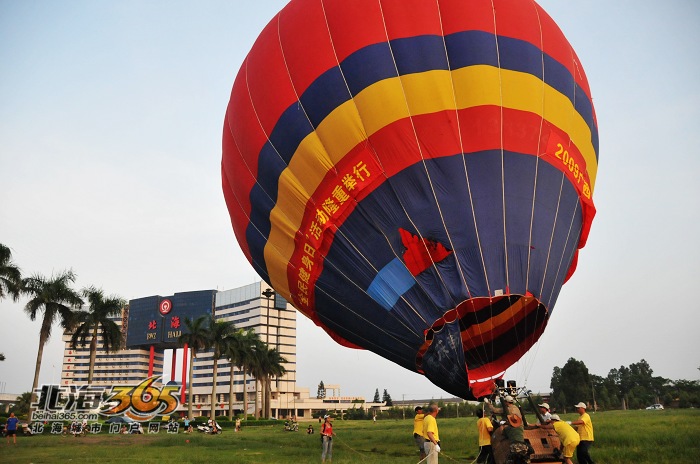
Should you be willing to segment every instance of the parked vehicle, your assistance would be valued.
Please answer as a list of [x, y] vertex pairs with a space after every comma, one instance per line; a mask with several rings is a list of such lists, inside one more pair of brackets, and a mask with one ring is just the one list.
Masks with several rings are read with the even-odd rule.
[[219, 424], [210, 420], [205, 424], [196, 424], [196, 428], [199, 432], [211, 434], [219, 434], [223, 432]]
[[652, 405], [647, 407], [646, 409], [649, 410], [663, 410], [664, 408], [665, 407], [661, 404], [654, 404]]

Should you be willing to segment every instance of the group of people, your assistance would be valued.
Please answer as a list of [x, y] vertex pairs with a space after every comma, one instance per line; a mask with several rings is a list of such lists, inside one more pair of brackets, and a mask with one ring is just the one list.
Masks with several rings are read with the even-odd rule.
[[[551, 414], [549, 403], [539, 404], [540, 414], [540, 421], [534, 427], [546, 429], [552, 429], [556, 432], [561, 444], [561, 451], [565, 464], [573, 464], [571, 459], [576, 450], [578, 464], [594, 464], [589, 452], [594, 439], [593, 425], [585, 403], [581, 402], [574, 406], [580, 417], [574, 421], [564, 421], [556, 414]], [[505, 396], [503, 408], [495, 408], [491, 403], [487, 403], [492, 413], [497, 414], [506, 414], [507, 421], [503, 426], [503, 435], [511, 443], [506, 463], [530, 463], [529, 456], [531, 452], [524, 439], [524, 429], [521, 411], [511, 396]], [[476, 412], [479, 418], [477, 423], [480, 451], [476, 463], [495, 464], [494, 454], [491, 443], [494, 426], [490, 419], [481, 410]]]
[[[497, 408], [487, 401], [486, 403], [493, 414], [504, 414], [507, 420], [495, 426], [482, 410], [477, 411], [477, 426], [480, 450], [476, 463], [495, 464], [494, 453], [492, 446], [492, 437], [495, 430], [502, 426], [503, 437], [510, 443], [506, 460], [507, 464], [529, 463], [532, 451], [524, 439], [524, 423], [521, 411], [511, 396], [505, 396], [503, 407]], [[562, 421], [557, 414], [551, 414], [549, 405], [545, 403], [539, 404], [541, 420], [537, 425], [528, 427], [537, 427], [547, 429], [554, 429], [560, 439], [562, 455], [566, 464], [573, 464], [571, 458], [576, 450], [578, 464], [594, 464], [588, 452], [594, 440], [592, 420], [586, 411], [586, 404], [580, 401], [575, 407], [580, 417], [574, 421]], [[413, 436], [419, 452], [421, 462], [428, 464], [437, 464], [441, 448], [436, 418], [440, 408], [432, 402], [425, 412], [421, 406], [415, 408]]]

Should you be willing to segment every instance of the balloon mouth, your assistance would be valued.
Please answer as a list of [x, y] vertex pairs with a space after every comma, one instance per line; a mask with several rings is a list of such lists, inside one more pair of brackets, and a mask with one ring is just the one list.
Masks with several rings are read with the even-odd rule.
[[[506, 295], [494, 297], [477, 297], [466, 300], [447, 312], [424, 331], [424, 342], [416, 354], [416, 370], [444, 389], [461, 396], [484, 396], [484, 390], [492, 389], [493, 379], [503, 375], [504, 371], [530, 349], [542, 334], [550, 314], [540, 300], [528, 292], [524, 295]], [[466, 388], [471, 394], [464, 394]]]

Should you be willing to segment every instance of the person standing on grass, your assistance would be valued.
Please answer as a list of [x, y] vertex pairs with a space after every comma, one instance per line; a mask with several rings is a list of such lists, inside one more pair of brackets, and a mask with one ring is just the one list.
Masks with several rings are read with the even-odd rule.
[[483, 408], [476, 411], [477, 417], [479, 417], [476, 424], [477, 425], [480, 451], [476, 461], [478, 463], [495, 464], [491, 442], [491, 434], [493, 431], [493, 425], [490, 419], [484, 416]]
[[425, 414], [424, 415], [422, 406], [418, 406], [414, 409], [416, 414], [414, 418], [414, 422], [413, 435], [415, 442], [418, 447], [421, 461], [426, 457], [424, 448], [425, 438], [423, 435], [423, 422]]
[[562, 422], [557, 414], [551, 414], [549, 423], [538, 424], [538, 427], [545, 429], [554, 429], [558, 436], [561, 443], [563, 455], [565, 459], [565, 464], [573, 464], [571, 458], [580, 441], [579, 435], [573, 427], [566, 422]]
[[13, 444], [17, 445], [16, 444], [16, 439], [17, 427], [19, 420], [14, 413], [10, 413], [10, 417], [7, 419], [5, 428], [7, 440], [7, 444], [10, 445], [10, 436], [14, 437], [13, 438]]
[[427, 457], [425, 462], [428, 464], [438, 464], [438, 456], [441, 450], [438, 427], [436, 417], [439, 411], [439, 407], [435, 403], [428, 405], [427, 413], [424, 417], [423, 422], [423, 436], [425, 437], [424, 450]]
[[580, 402], [574, 406], [579, 414], [579, 419], [571, 422], [571, 425], [577, 426], [577, 431], [580, 437], [580, 442], [577, 448], [577, 460], [579, 464], [594, 464], [594, 462], [590, 456], [589, 450], [594, 440], [594, 435], [592, 422], [590, 417], [586, 410], [586, 403]]
[[322, 463], [325, 463], [327, 459], [328, 462], [332, 462], [332, 446], [333, 448], [332, 438], [336, 434], [333, 432], [331, 419], [329, 415], [324, 415], [324, 422], [321, 428], [322, 450]]

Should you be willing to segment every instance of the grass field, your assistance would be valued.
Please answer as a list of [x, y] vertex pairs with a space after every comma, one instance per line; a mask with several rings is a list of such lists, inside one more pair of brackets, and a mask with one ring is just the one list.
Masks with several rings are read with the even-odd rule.
[[[67, 464], [90, 463], [216, 464], [220, 463], [257, 464], [320, 463], [320, 441], [317, 422], [313, 422], [316, 434], [307, 436], [305, 429], [308, 424], [300, 423], [300, 432], [286, 432], [281, 425], [256, 428], [244, 428], [239, 434], [228, 430], [217, 436], [179, 434], [118, 435], [100, 434], [80, 438], [45, 435], [32, 437], [18, 437], [18, 446], [7, 445], [4, 439], [0, 448], [0, 463], [8, 462], [24, 464], [56, 463]], [[700, 463], [700, 410], [664, 410], [660, 411], [617, 411], [592, 414], [596, 441], [591, 453], [598, 464], [687, 463]], [[412, 419], [377, 421], [334, 421], [337, 436], [334, 440], [333, 463], [391, 464], [418, 463], [418, 456], [412, 440]], [[477, 453], [476, 417], [453, 419], [441, 419], [437, 416], [443, 452], [440, 463], [472, 463]], [[561, 415], [564, 420], [576, 419], [576, 414]]]

